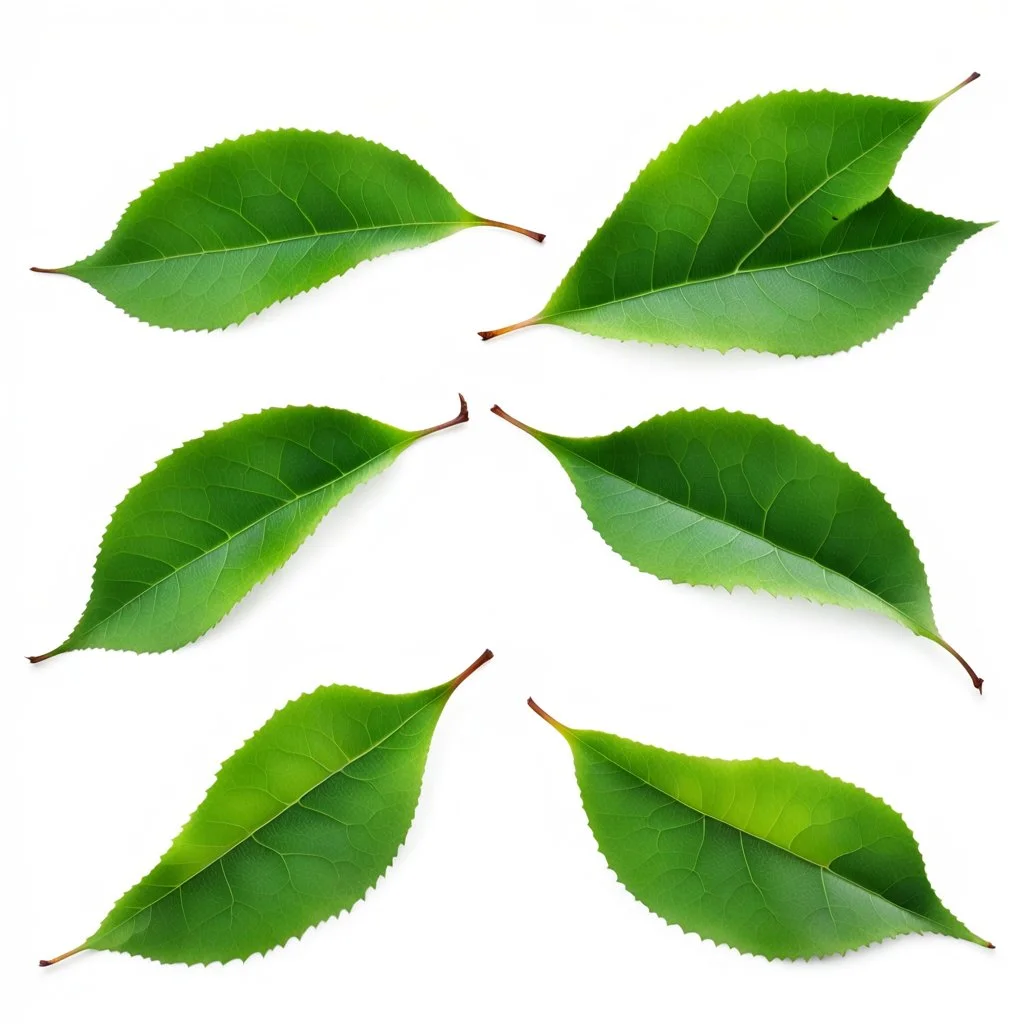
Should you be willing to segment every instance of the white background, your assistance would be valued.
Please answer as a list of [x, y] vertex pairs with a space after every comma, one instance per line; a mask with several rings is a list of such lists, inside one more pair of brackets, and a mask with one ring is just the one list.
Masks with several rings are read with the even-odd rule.
[[[69, 3], [15, 4], [5, 15], [4, 245], [6, 475], [2, 700], [4, 819], [0, 1010], [20, 1022], [367, 1020], [521, 1021], [716, 1020], [1011, 1019], [1019, 1011], [1021, 954], [1020, 813], [1020, 32], [1006, 3], [469, 4]], [[969, 220], [1001, 220], [955, 253], [918, 310], [895, 330], [856, 351], [815, 360], [618, 344], [545, 326], [484, 345], [475, 333], [534, 314], [642, 166], [693, 122], [735, 100], [782, 88], [827, 88], [917, 99], [938, 95], [976, 69], [984, 76], [933, 114], [897, 170], [894, 189], [909, 202]], [[999, 947], [993, 952], [942, 937], [908, 937], [823, 963], [769, 963], [668, 927], [616, 884], [587, 829], [564, 741], [525, 708], [528, 694], [563, 720], [702, 755], [793, 759], [856, 782], [901, 810], [920, 841], [933, 885], [952, 910]], [[208, 968], [170, 967], [109, 953], [86, 953], [44, 972], [34, 964], [81, 942], [121, 893], [153, 865], [201, 797], [221, 760], [286, 700], [332, 680], [400, 693], [449, 679], [488, 645], [497, 655], [451, 702], [435, 735], [417, 819], [395, 866], [362, 904], [265, 957]], [[540, 446], [487, 412], [494, 401], [524, 420], [563, 434], [603, 433], [680, 406], [742, 409], [781, 421], [825, 445], [880, 486], [912, 531], [927, 564], [939, 626], [988, 679], [982, 699], [947, 653], [880, 617], [746, 593], [672, 586], [632, 570], [593, 533], [562, 470]], [[544, 246], [501, 231], [474, 228], [428, 248], [388, 256], [221, 334], [174, 333], [136, 323], [78, 281], [28, 274], [29, 265], [66, 265], [102, 244], [126, 204], [164, 167], [221, 138], [283, 125], [341, 131], [376, 139], [416, 157], [473, 212], [548, 232]], [[21, 659], [61, 642], [85, 604], [96, 548], [113, 506], [154, 460], [209, 427], [273, 404], [332, 404], [415, 429], [454, 415], [459, 389], [469, 398], [471, 423], [422, 442], [332, 513], [291, 562], [200, 642], [175, 654], [73, 653], [34, 668]]]

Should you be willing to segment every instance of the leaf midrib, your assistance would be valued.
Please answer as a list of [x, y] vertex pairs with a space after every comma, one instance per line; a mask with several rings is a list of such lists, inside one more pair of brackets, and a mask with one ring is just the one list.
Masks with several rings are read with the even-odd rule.
[[[844, 579], [859, 590], [892, 610], [896, 618], [914, 633], [937, 641], [937, 637], [888, 601], [840, 572], [804, 554], [796, 552], [762, 535], [757, 534], [744, 527], [708, 514], [676, 501], [606, 468], [556, 442], [556, 446], [591, 466], [598, 471], [627, 483], [636, 489], [707, 520], [719, 523], [755, 539], [763, 542], [797, 559], [812, 563], [823, 571]], [[764, 588], [768, 593], [772, 593], [768, 588]], [[544, 435], [549, 438], [553, 435]]]
[[[133, 921], [137, 916], [178, 891], [190, 881], [223, 860], [231, 852], [246, 842], [250, 841], [256, 834], [296, 806], [313, 791], [339, 774], [344, 774], [353, 765], [379, 747], [422, 713], [448, 694], [447, 688], [441, 688], [437, 695], [402, 721], [398, 725], [336, 770], [332, 771], [314, 785], [302, 792], [299, 796], [246, 835], [201, 866], [173, 887], [167, 887], [165, 891], [145, 905], [135, 910], [131, 915], [105, 931], [90, 937], [89, 942], [103, 937]], [[145, 883], [144, 877], [137, 885]]]
[[[250, 523], [242, 529], [225, 537], [225, 539], [194, 558], [184, 563], [154, 582], [112, 611], [80, 635], [79, 639], [85, 638], [149, 593], [186, 569], [207, 558], [214, 553], [282, 511], [339, 483], [352, 474], [370, 466], [386, 457], [397, 448], [415, 441], [415, 437], [397, 443], [328, 482], [301, 494], [296, 494], [293, 498]], [[77, 627], [62, 647], [62, 648], [74, 638], [78, 631]], [[278, 478], [278, 482], [284, 483]]]
[[862, 253], [873, 253], [915, 244], [959, 234], [958, 230], [951, 229], [937, 234], [876, 246], [871, 246], [847, 250], [840, 250], [827, 254], [820, 254], [782, 264], [774, 264], [745, 269], [736, 269], [727, 273], [709, 277], [689, 279], [685, 281], [647, 290], [630, 295], [586, 306], [580, 306], [546, 315], [542, 314], [537, 319], [538, 323], [554, 320], [561, 316], [573, 315], [628, 302], [646, 299], [654, 295], [672, 291], [680, 291], [692, 286], [704, 285], [737, 278], [741, 276], [772, 272]]
[[[742, 274], [774, 270], [810, 263], [836, 256], [817, 256], [791, 263], [754, 268], [743, 270], [743, 263], [755, 253], [785, 224], [795, 211], [820, 192], [830, 182], [876, 149], [903, 128], [914, 118], [909, 117], [895, 128], [846, 163], [838, 170], [828, 175], [816, 186], [809, 191], [794, 205], [783, 216], [753, 247], [741, 256], [732, 272], [712, 277], [691, 279], [672, 285], [637, 293], [625, 299], [616, 299], [586, 307], [576, 308], [570, 312], [583, 312], [632, 299], [639, 299], [663, 292], [683, 288], [688, 285], [712, 283], [716, 281], [732, 278]], [[900, 242], [885, 246], [851, 250], [849, 254], [878, 251], [908, 243]], [[884, 189], [874, 199], [868, 200], [846, 217], [844, 221], [884, 193]]]
[[677, 804], [714, 821], [725, 827], [764, 843], [792, 857], [796, 860], [822, 872], [827, 871], [831, 876], [844, 882], [867, 894], [883, 901], [908, 916], [930, 924], [941, 934], [950, 934], [949, 930], [939, 922], [925, 915], [902, 906], [880, 893], [855, 880], [832, 870], [831, 864], [821, 865], [767, 838], [724, 820], [704, 810], [694, 807], [634, 772], [584, 739], [576, 731], [569, 729], [574, 738], [596, 754], [645, 785], [666, 797]]
[[[791, 207], [763, 237], [759, 242], [738, 260], [736, 268], [738, 271], [748, 259], [752, 256], [789, 220], [792, 215], [808, 201], [821, 192], [830, 182], [881, 146], [915, 118], [909, 116], [867, 148], [853, 157], [835, 171], [826, 175], [821, 182], [810, 190], [795, 204]], [[833, 120], [833, 140], [837, 125]], [[844, 220], [853, 215], [857, 210], [850, 212]], [[858, 209], [868, 204], [863, 203]]]
[[90, 270], [120, 269], [145, 265], [206, 256], [217, 256], [228, 253], [240, 252], [320, 238], [325, 238], [398, 228], [411, 228], [439, 226], [460, 228], [473, 226], [475, 222], [471, 220], [467, 221], [420, 221], [357, 227], [324, 232], [314, 231], [308, 234], [248, 244], [241, 246], [156, 257], [151, 259], [117, 263], [88, 264], [89, 257], [72, 266], [87, 265]]

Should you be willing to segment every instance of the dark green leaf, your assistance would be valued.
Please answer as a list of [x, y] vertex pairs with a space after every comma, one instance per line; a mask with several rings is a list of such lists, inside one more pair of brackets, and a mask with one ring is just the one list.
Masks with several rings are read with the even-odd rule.
[[586, 248], [540, 314], [512, 327], [481, 333], [486, 339], [529, 324], [549, 323], [611, 338], [728, 350], [736, 347], [796, 355], [821, 355], [856, 346], [893, 326], [919, 302], [947, 257], [961, 242], [985, 226], [936, 215], [907, 205], [887, 190], [898, 160], [929, 114], [945, 98], [919, 103], [827, 92], [782, 92], [736, 104], [693, 127], [648, 165]]
[[548, 434], [521, 423], [495, 406], [493, 411], [537, 439], [554, 454], [571, 479], [587, 516], [609, 546], [637, 568], [680, 584], [735, 586], [878, 612], [944, 647], [959, 660], [980, 692], [982, 680], [941, 637], [935, 624], [924, 566], [908, 531], [876, 486], [816, 444], [786, 428], [751, 415], [720, 410], [675, 411], [603, 437], [577, 438]]
[[811, 768], [776, 760], [723, 760], [683, 755], [600, 732], [571, 729], [552, 719], [531, 700], [529, 705], [563, 735], [571, 747], [584, 808], [599, 847], [620, 882], [640, 901], [669, 923], [744, 952], [775, 958], [810, 958], [845, 952], [886, 938], [912, 933], [934, 932], [990, 946], [947, 911], [929, 884], [917, 843], [901, 816], [879, 799], [850, 784]]

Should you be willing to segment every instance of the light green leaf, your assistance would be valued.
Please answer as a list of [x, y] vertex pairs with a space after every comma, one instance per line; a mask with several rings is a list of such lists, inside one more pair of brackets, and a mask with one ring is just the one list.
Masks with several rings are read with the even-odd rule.
[[529, 700], [530, 706], [564, 736], [571, 748], [585, 812], [601, 852], [624, 887], [663, 920], [718, 943], [771, 959], [824, 957], [904, 934], [934, 932], [992, 947], [960, 923], [942, 904], [928, 881], [917, 843], [902, 817], [881, 800], [848, 783], [811, 768], [776, 760], [723, 760], [679, 754], [600, 732], [567, 728]]
[[606, 436], [578, 438], [548, 434], [525, 425], [496, 406], [491, 410], [540, 441], [557, 459], [571, 479], [586, 514], [608, 545], [636, 568], [672, 582], [748, 589], [878, 612], [944, 647], [961, 663], [980, 692], [983, 681], [937, 631], [925, 571], [911, 536], [879, 490], [825, 449], [784, 427], [751, 415], [720, 410], [677, 410]]
[[361, 262], [393, 251], [425, 245], [467, 227], [482, 225], [507, 228], [543, 241], [543, 235], [467, 213], [434, 177], [407, 156], [365, 139], [334, 133], [288, 129], [259, 132], [221, 143], [197, 153], [160, 175], [127, 209], [107, 243], [91, 256], [57, 271], [86, 281], [127, 313], [150, 324], [178, 329], [214, 329], [234, 324], [276, 302], [319, 286]]
[[450, 696], [463, 680], [493, 656], [489, 650], [447, 684], [419, 692], [391, 696], [351, 686], [327, 685], [290, 703], [276, 713], [223, 764], [211, 789], [155, 868], [118, 901], [94, 934], [76, 949], [39, 965], [48, 966], [85, 949], [122, 951], [169, 963], [226, 962], [275, 948], [310, 927], [354, 906], [390, 867], [412, 823], [433, 730]]
[[460, 394], [460, 413], [450, 421], [421, 431], [406, 431], [346, 410], [312, 407], [270, 409], [240, 418], [183, 445], [161, 461], [131, 489], [115, 511], [103, 539], [96, 564], [91, 597], [80, 620], [66, 641], [52, 651], [29, 659], [33, 663], [73, 649], [94, 648], [154, 652], [176, 649], [193, 641], [215, 625], [252, 587], [283, 565], [340, 499], [391, 464], [413, 441], [469, 419], [466, 403]]
[[826, 92], [772, 94], [734, 105], [691, 128], [647, 166], [588, 245], [542, 311], [530, 320], [481, 335], [487, 339], [530, 324], [549, 323], [608, 338], [727, 350], [738, 347], [781, 354], [820, 355], [854, 347], [893, 326], [916, 305], [953, 249], [985, 225], [940, 216], [907, 205], [887, 190], [898, 160], [930, 112], [958, 87], [936, 101], [918, 103]]

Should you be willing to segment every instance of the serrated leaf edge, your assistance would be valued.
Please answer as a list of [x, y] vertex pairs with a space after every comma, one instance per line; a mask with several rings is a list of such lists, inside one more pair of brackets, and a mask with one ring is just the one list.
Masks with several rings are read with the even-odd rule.
[[[308, 135], [335, 135], [360, 141], [398, 155], [410, 161], [442, 189], [460, 209], [465, 209], [450, 190], [445, 186], [424, 166], [404, 152], [371, 139], [338, 131], [328, 132], [316, 129], [283, 128], [261, 129], [225, 138], [216, 143], [194, 151], [158, 173], [125, 207], [107, 239], [91, 253], [76, 262], [53, 272], [67, 276], [76, 276], [69, 273], [70, 268], [93, 257], [111, 241], [132, 205], [163, 178], [185, 163], [222, 145], [262, 135], [270, 135], [280, 131], [297, 132]], [[98, 289], [93, 288], [103, 299], [135, 321], [157, 329], [183, 333], [210, 334], [240, 325], [248, 319], [274, 307], [331, 283], [357, 267], [393, 253], [383, 253], [367, 258], [320, 283], [310, 286], [258, 309], [224, 325], [208, 328], [181, 328], [152, 323], [133, 314]], [[464, 211], [478, 222], [468, 221], [462, 225], [454, 221], [452, 234], [467, 228], [480, 225], [483, 219]], [[433, 241], [402, 247], [411, 250], [427, 246]]]
[[[757, 415], [737, 410], [732, 410], [721, 407], [714, 409], [702, 406], [695, 409], [672, 410], [667, 413], [657, 414], [635, 424], [629, 424], [611, 433], [616, 434], [628, 429], [635, 429], [646, 424], [666, 417], [680, 411], [697, 413], [701, 412], [718, 413], [748, 417], [782, 430], [819, 449], [827, 454], [846, 470], [875, 489], [883, 499], [886, 507], [906, 532], [913, 550], [921, 565], [929, 606], [931, 606], [931, 591], [924, 562], [911, 533], [889, 502], [884, 493], [868, 478], [854, 469], [829, 449], [787, 426]], [[645, 574], [667, 583], [695, 588], [722, 589], [730, 593], [735, 589], [744, 589], [754, 593], [764, 592], [776, 599], [802, 600], [826, 608], [829, 604], [853, 610], [864, 610], [860, 606], [839, 602], [822, 602], [814, 598], [801, 595], [785, 595], [773, 593], [770, 589], [762, 587], [750, 587], [744, 584], [708, 584], [679, 581], [642, 567], [633, 562], [610, 544], [592, 520], [570, 476], [569, 478], [581, 509], [584, 513], [593, 530], [607, 547], [630, 566]], [[536, 433], [557, 442], [559, 436], [537, 430]], [[907, 625], [916, 635], [932, 638], [929, 632], [921, 632]], [[597, 437], [605, 437], [611, 435], [593, 435], [572, 439], [587, 440]], [[913, 621], [905, 617], [893, 620], [905, 625]], [[604, 472], [608, 472], [604, 467], [595, 466]], [[543, 446], [548, 447], [541, 439], [537, 438]], [[871, 594], [873, 598], [881, 600], [877, 595]], [[791, 552], [798, 557], [804, 557]]]
[[[415, 824], [422, 788], [422, 777], [409, 827], [396, 850], [394, 855], [378, 877], [367, 889], [365, 893], [348, 908], [342, 908], [338, 911], [304, 927], [273, 946], [265, 950], [256, 950], [243, 957], [234, 957], [227, 961], [216, 959], [206, 961], [162, 960], [126, 950], [112, 950], [90, 947], [88, 943], [94, 936], [87, 939], [83, 949], [90, 949], [95, 952], [110, 952], [170, 966], [183, 965], [190, 967], [198, 966], [225, 965], [238, 961], [244, 963], [256, 956], [264, 956], [278, 949], [282, 948], [294, 939], [300, 940], [311, 930], [317, 929], [323, 924], [340, 918], [344, 914], [351, 913], [357, 906], [365, 901], [367, 895], [376, 889], [394, 865], [406, 843], [407, 837]], [[222, 761], [216, 772], [212, 781], [197, 804], [195, 809], [173, 838], [167, 848], [157, 861], [157, 865], [171, 852], [175, 843], [205, 801], [219, 780], [225, 764], [245, 747], [267, 723], [287, 708], [322, 690], [329, 690], [336, 687], [360, 690], [382, 696], [407, 696], [407, 694], [385, 694], [349, 684], [335, 684], [321, 685], [288, 701], [274, 712], [260, 725], [227, 757]], [[135, 885], [129, 887], [113, 902], [115, 906], [148, 875], [143, 875]], [[413, 714], [407, 722], [430, 706], [428, 704]], [[439, 694], [437, 699], [450, 697], [451, 690], [448, 694]]]
[[[678, 138], [667, 143], [636, 175], [606, 218], [585, 243], [580, 252], [551, 294], [552, 299], [575, 269], [593, 241], [615, 215], [630, 192], [647, 170], [674, 147], [680, 145], [688, 132], [723, 114], [747, 103], [775, 96], [813, 96], [834, 95], [892, 102], [893, 98], [861, 93], [838, 93], [829, 89], [807, 90], [791, 89], [765, 93], [759, 93], [752, 97], [723, 106], [691, 125], [687, 126]], [[834, 354], [850, 351], [886, 334], [905, 320], [918, 306], [931, 290], [942, 266], [919, 298], [901, 317], [888, 327], [870, 336], [828, 353], [780, 353], [769, 349], [738, 345], [725, 348], [704, 345], [698, 340], [673, 343], [647, 341], [640, 339], [618, 339], [558, 323], [555, 319], [544, 319], [544, 309], [530, 321], [524, 322], [542, 326], [546, 324], [562, 327], [584, 336], [623, 343], [632, 343], [663, 347], [690, 347], [705, 351], [716, 351], [723, 355], [733, 351], [749, 351], [768, 354], [781, 358], [788, 356], [798, 359], [817, 358], [823, 354]], [[971, 234], [956, 245], [943, 262], [944, 264]], [[972, 235], [995, 223], [989, 222], [977, 225], [977, 230]], [[920, 207], [911, 208], [938, 216], [944, 216]], [[961, 87], [957, 86], [947, 95], [951, 95]], [[975, 222], [964, 221], [969, 225]]]
[[[189, 445], [217, 432], [225, 427], [269, 411], [278, 411], [284, 409], [324, 409], [332, 407], [308, 405], [302, 406], [288, 405], [277, 407], [267, 407], [255, 413], [247, 413], [221, 424], [183, 442], [166, 455], [157, 460], [152, 467], [130, 486], [111, 514], [98, 545], [85, 606], [75, 626], [64, 641], [50, 652], [53, 656], [74, 651], [105, 650], [121, 651], [142, 656], [165, 653], [182, 649], [198, 641], [218, 625], [229, 615], [257, 588], [286, 566], [304, 545], [317, 531], [323, 522], [342, 500], [371, 482], [378, 474], [374, 473], [366, 479], [358, 482], [348, 494], [342, 496], [335, 505], [328, 509], [307, 535], [301, 538], [294, 549], [279, 566], [269, 569], [266, 574], [254, 583], [222, 616], [191, 640], [155, 651], [136, 651], [129, 648], [118, 648], [98, 646], [65, 648], [83, 619], [91, 597], [98, 569], [98, 558], [115, 517], [131, 493], [163, 464]], [[414, 436], [402, 443], [406, 448], [420, 438]], [[367, 466], [383, 457], [377, 456], [362, 465]], [[371, 419], [361, 413], [352, 413], [367, 419]], [[42, 655], [35, 660], [40, 660], [51, 655]], [[388, 455], [397, 445], [383, 454]], [[332, 409], [332, 411], [353, 411]], [[400, 450], [395, 458], [402, 454]]]
[[[701, 942], [710, 942], [717, 948], [721, 946], [734, 950], [741, 956], [761, 957], [770, 962], [780, 961], [793, 963], [823, 961], [835, 956], [845, 956], [849, 953], [911, 935], [935, 934], [954, 939], [960, 938], [938, 930], [911, 929], [904, 933], [886, 936], [870, 942], [829, 953], [794, 957], [778, 955], [770, 956], [756, 949], [743, 947], [725, 940], [718, 941], [710, 937], [702, 936], [698, 931], [688, 929], [677, 922], [671, 921], [637, 897], [632, 891], [618, 876], [591, 825], [574, 765], [574, 771], [581, 807], [592, 838], [609, 871], [621, 887], [639, 904], [669, 927], [678, 927], [684, 935], [697, 935]], [[922, 866], [922, 870], [927, 880], [926, 864], [916, 835], [907, 823], [902, 814], [881, 798], [852, 783], [819, 769], [796, 762], [783, 761], [779, 758], [756, 758], [740, 759], [758, 763], [775, 763], [794, 766], [813, 773], [825, 779], [842, 783], [871, 799], [876, 800], [895, 815], [906, 828]], [[928, 884], [940, 905], [965, 931], [972, 931], [946, 907], [928, 879]], [[605, 733], [613, 738], [633, 743], [639, 742], [613, 733]], [[900, 908], [913, 917], [928, 920], [917, 913]], [[577, 730], [568, 727], [564, 727], [577, 738]], [[605, 757], [600, 751], [595, 751], [599, 756]], [[630, 771], [622, 766], [618, 765], [624, 771]], [[733, 759], [714, 759], [728, 761]], [[987, 948], [995, 948], [989, 944]], [[680, 753], [674, 751], [668, 753]]]
[[[735, 351], [751, 352], [780, 359], [789, 358], [798, 359], [817, 359], [824, 355], [841, 355], [862, 347], [888, 334], [905, 321], [921, 304], [930, 293], [946, 264], [955, 252], [971, 238], [985, 228], [992, 226], [997, 222], [980, 223], [961, 220], [963, 224], [973, 225], [976, 229], [963, 237], [952, 249], [917, 300], [896, 320], [882, 330], [844, 346], [821, 353], [801, 352], [779, 352], [768, 348], [737, 344], [727, 348], [705, 344], [699, 339], [676, 342], [649, 341], [644, 339], [630, 339], [614, 338], [558, 322], [554, 319], [537, 321], [536, 326], [552, 326], [571, 331], [583, 336], [621, 344], [638, 344], [661, 348], [691, 348], [724, 356]], [[905, 204], [913, 209], [937, 216], [945, 216], [923, 208]]]

